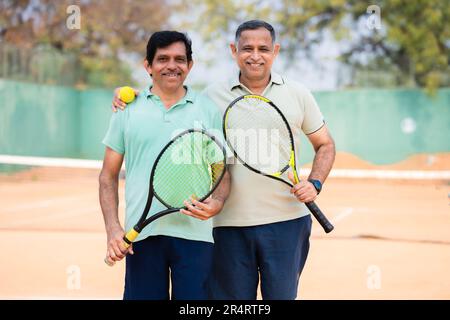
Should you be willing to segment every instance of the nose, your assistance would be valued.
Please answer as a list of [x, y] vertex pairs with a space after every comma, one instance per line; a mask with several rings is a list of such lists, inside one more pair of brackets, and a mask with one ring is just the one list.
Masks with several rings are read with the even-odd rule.
[[255, 60], [258, 60], [260, 58], [260, 54], [257, 48], [256, 48], [252, 51], [251, 56], [251, 58]]
[[168, 69], [176, 69], [177, 65], [176, 67], [175, 59], [169, 59], [167, 66]]

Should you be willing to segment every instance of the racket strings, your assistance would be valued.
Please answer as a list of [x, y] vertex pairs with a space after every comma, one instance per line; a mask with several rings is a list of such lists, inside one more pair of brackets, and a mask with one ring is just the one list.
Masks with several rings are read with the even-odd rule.
[[291, 150], [292, 148], [288, 129], [283, 119], [276, 109], [271, 105], [259, 99], [253, 98], [244, 98], [231, 107], [228, 111], [225, 130], [226, 130], [227, 140], [238, 156], [248, 165], [266, 174], [274, 174], [285, 170], [291, 156]]
[[[201, 199], [208, 195], [209, 192], [214, 189], [225, 168], [224, 164], [225, 162], [223, 151], [216, 142], [206, 135], [200, 132], [191, 132], [180, 137], [171, 144], [160, 157], [156, 166], [153, 179], [153, 188], [155, 193], [162, 202], [166, 205], [173, 208], [180, 208], [184, 207], [184, 201], [192, 197]], [[222, 162], [223, 166], [216, 164], [221, 164]]]

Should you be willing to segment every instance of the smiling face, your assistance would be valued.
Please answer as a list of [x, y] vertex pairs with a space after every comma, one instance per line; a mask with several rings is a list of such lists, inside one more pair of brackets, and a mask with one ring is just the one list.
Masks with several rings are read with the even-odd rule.
[[246, 30], [242, 32], [238, 41], [237, 44], [232, 44], [230, 45], [233, 57], [236, 61], [241, 72], [241, 80], [249, 82], [258, 81], [269, 80], [273, 62], [279, 51], [279, 44], [274, 44], [270, 32], [265, 27], [252, 30]]
[[188, 62], [185, 44], [182, 42], [175, 42], [166, 47], [157, 49], [153, 61], [149, 64], [146, 59], [145, 63], [145, 67], [149, 74], [151, 74], [153, 81], [153, 85], [164, 91], [176, 91], [183, 88], [183, 84], [188, 74], [192, 67], [193, 63], [192, 61]]

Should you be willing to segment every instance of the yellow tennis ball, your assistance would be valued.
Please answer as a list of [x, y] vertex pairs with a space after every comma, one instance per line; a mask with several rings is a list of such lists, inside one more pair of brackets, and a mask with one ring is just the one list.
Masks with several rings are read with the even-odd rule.
[[123, 86], [125, 87], [121, 87], [119, 91], [119, 97], [123, 102], [128, 103], [132, 102], [134, 100], [135, 96], [134, 90], [131, 87], [127, 86]]

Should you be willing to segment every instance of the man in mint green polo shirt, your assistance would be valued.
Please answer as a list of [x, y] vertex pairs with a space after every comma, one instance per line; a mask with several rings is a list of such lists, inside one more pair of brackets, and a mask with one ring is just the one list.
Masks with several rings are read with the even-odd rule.
[[[147, 199], [151, 169], [160, 151], [177, 133], [192, 128], [201, 128], [216, 134], [221, 130], [221, 114], [210, 99], [182, 85], [192, 66], [191, 42], [186, 35], [175, 31], [161, 31], [153, 34], [148, 43], [145, 67], [153, 81], [153, 85], [139, 94], [124, 112], [113, 113], [108, 131], [103, 141], [106, 147], [103, 167], [100, 177], [100, 200], [107, 233], [107, 258], [110, 262], [122, 260], [127, 253], [124, 299], [169, 299], [169, 276], [171, 279], [172, 299], [206, 299], [206, 282], [211, 264], [213, 247], [212, 230], [212, 221], [207, 219], [220, 211], [228, 194], [229, 178], [227, 173], [219, 187], [220, 192], [216, 192], [202, 203], [193, 202], [203, 213], [202, 220], [179, 213], [175, 213], [156, 220], [142, 231], [132, 246], [126, 250], [123, 245], [124, 229], [129, 230], [135, 225], [143, 211]], [[120, 225], [118, 217], [118, 176], [124, 159], [126, 166], [126, 210], [125, 229]], [[148, 216], [165, 209], [163, 205], [155, 198]]]

